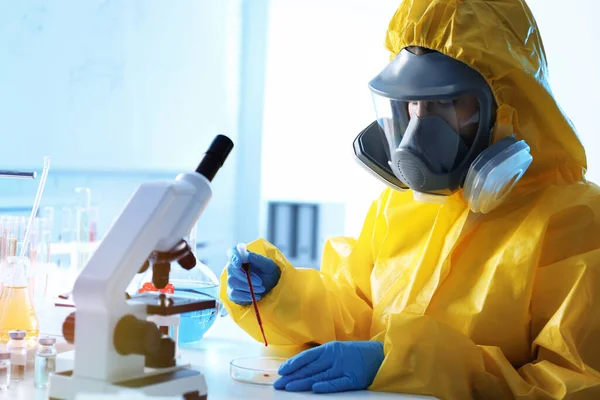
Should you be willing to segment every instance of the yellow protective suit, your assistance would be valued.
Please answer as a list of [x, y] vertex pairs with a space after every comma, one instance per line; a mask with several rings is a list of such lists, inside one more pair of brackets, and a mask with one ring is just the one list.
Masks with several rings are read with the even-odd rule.
[[[537, 399], [600, 399], [600, 189], [584, 180], [586, 164], [585, 152], [568, 119], [563, 115], [548, 86], [546, 58], [540, 34], [530, 10], [523, 0], [404, 0], [391, 21], [385, 42], [393, 57], [405, 46], [416, 45], [434, 49], [470, 65], [487, 79], [499, 105], [494, 141], [514, 132], [532, 147], [533, 165], [503, 206], [486, 215], [471, 214], [459, 191], [443, 205], [417, 203], [411, 193], [385, 190], [369, 211], [359, 238], [332, 238], [325, 244], [321, 271], [295, 269], [277, 249], [262, 239], [250, 244], [249, 250], [271, 257], [283, 271], [279, 283], [259, 304], [268, 340], [273, 345], [320, 343], [336, 340], [379, 340], [384, 342], [385, 359], [370, 390], [432, 395], [441, 399], [500, 398]], [[222, 277], [221, 297], [233, 319], [258, 341], [262, 340], [252, 308], [235, 305], [226, 298], [226, 270]]]

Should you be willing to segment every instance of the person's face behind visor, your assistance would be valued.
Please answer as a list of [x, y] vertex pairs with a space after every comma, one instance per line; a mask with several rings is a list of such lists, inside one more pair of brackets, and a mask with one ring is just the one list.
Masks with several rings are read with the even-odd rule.
[[[461, 136], [468, 146], [472, 145], [474, 139], [477, 133], [479, 120], [479, 104], [475, 95], [463, 95], [456, 99], [450, 100], [428, 101], [413, 101], [408, 104], [408, 114], [410, 118], [419, 117], [424, 117], [430, 115], [436, 115], [442, 118]], [[418, 46], [410, 46], [406, 48], [409, 52], [418, 55], [424, 55], [434, 51]]]
[[453, 130], [461, 136], [468, 146], [472, 144], [478, 131], [479, 115], [479, 105], [476, 97], [472, 95], [464, 95], [454, 99], [431, 101], [412, 101], [407, 104], [407, 111], [410, 119], [417, 117], [421, 118], [434, 115], [438, 116], [451, 126]]

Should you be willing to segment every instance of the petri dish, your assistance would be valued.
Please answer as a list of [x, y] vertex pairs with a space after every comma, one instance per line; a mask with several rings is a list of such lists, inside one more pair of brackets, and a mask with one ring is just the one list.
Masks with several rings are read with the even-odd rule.
[[236, 358], [230, 362], [230, 374], [233, 379], [241, 382], [259, 385], [272, 385], [280, 376], [278, 370], [281, 364], [287, 360], [286, 358], [272, 357], [247, 357], [243, 358]]

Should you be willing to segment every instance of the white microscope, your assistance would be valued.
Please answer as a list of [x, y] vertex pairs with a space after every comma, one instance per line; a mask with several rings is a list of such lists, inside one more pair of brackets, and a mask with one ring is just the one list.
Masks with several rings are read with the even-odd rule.
[[171, 261], [176, 261], [184, 268], [193, 269], [196, 260], [189, 246], [182, 238], [189, 234], [211, 197], [211, 182], [233, 148], [233, 142], [227, 136], [217, 135], [194, 173], [181, 173], [172, 181], [144, 183], [138, 188], [111, 227], [75, 282], [73, 293], [76, 312], [69, 316], [62, 327], [65, 338], [75, 344], [74, 370], [51, 375], [49, 399], [73, 400], [77, 393], [114, 393], [134, 389], [149, 396], [180, 396], [187, 400], [207, 400], [207, 388], [205, 379], [201, 372], [192, 369], [187, 365], [177, 365], [175, 361], [175, 344], [171, 338], [161, 333], [157, 325], [146, 320], [151, 315], [169, 316], [216, 307], [215, 299], [195, 300], [156, 293], [146, 293], [129, 297], [125, 291], [133, 277], [151, 266], [154, 286], [159, 290], [168, 284]]

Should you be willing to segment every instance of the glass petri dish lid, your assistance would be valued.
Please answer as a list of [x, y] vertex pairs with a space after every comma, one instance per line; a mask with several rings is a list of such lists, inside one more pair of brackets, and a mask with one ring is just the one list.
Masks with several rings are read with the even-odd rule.
[[233, 379], [241, 382], [259, 385], [272, 385], [280, 376], [278, 370], [281, 364], [288, 359], [277, 357], [244, 357], [242, 358], [236, 358], [230, 362], [230, 374]]

